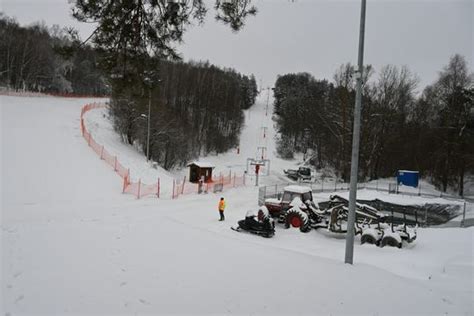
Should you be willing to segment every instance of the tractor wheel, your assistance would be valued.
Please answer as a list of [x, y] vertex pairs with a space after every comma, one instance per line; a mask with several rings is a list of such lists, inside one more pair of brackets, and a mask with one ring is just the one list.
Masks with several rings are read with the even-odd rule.
[[386, 246], [395, 247], [401, 248], [402, 247], [402, 243], [397, 240], [397, 239], [392, 236], [386, 236], [382, 239], [380, 247], [381, 246], [382, 247]]
[[310, 230], [308, 217], [306, 214], [299, 210], [293, 209], [291, 209], [287, 211], [286, 216], [285, 226], [289, 228], [290, 227], [292, 227], [299, 228], [301, 232], [306, 232]]
[[375, 244], [375, 246], [378, 242], [373, 236], [369, 234], [364, 234], [366, 235], [362, 235], [361, 240], [361, 244], [367, 243], [370, 244]]

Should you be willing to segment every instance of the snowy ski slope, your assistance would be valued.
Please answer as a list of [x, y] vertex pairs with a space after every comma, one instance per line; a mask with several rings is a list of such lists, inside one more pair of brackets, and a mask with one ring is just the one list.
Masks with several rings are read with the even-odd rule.
[[[149, 198], [138, 200], [128, 195], [122, 195], [119, 177], [89, 148], [79, 132], [80, 107], [91, 100], [80, 99], [17, 97], [0, 96], [2, 134], [1, 177], [1, 290], [0, 311], [2, 315], [207, 315], [336, 315], [349, 314], [368, 315], [473, 314], [473, 228], [420, 229], [416, 243], [402, 249], [384, 248], [355, 244], [354, 266], [343, 264], [345, 240], [318, 231], [305, 234], [277, 227], [275, 238], [268, 239], [229, 230], [248, 210], [256, 207], [258, 193], [254, 185], [224, 192], [227, 201], [226, 222], [218, 222], [217, 203], [220, 196], [215, 194], [182, 196], [177, 200]], [[234, 153], [205, 158], [224, 170], [242, 168], [242, 157], [251, 156], [259, 139], [255, 135], [256, 112], [263, 112], [266, 100], [261, 101], [246, 114], [248, 124], [243, 133], [240, 156]], [[281, 168], [293, 162], [271, 162]], [[130, 155], [118, 145], [117, 150], [126, 155]], [[180, 170], [167, 176], [180, 176]]]

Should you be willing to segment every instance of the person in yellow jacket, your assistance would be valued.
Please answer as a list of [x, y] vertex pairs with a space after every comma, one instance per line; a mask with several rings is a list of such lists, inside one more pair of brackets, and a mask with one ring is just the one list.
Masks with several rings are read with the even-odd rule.
[[218, 209], [220, 214], [220, 220], [218, 221], [224, 221], [224, 219], [225, 221], [224, 212], [226, 205], [225, 201], [223, 197], [221, 197], [218, 205]]

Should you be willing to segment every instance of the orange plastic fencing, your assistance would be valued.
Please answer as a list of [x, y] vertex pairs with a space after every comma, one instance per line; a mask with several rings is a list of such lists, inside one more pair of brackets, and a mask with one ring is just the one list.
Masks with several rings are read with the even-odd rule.
[[192, 194], [210, 193], [214, 193], [221, 192], [226, 189], [238, 187], [245, 186], [245, 174], [238, 176], [235, 173], [233, 174], [230, 173], [226, 176], [221, 175], [217, 177], [213, 177], [212, 180], [206, 183], [196, 183], [186, 182], [186, 177], [181, 181], [175, 181], [173, 185], [172, 196], [173, 199], [177, 198], [179, 195]]
[[[110, 154], [104, 146], [96, 142], [90, 132], [88, 132], [84, 123], [84, 114], [93, 109], [106, 108], [108, 105], [101, 103], [91, 103], [82, 107], [81, 112], [80, 126], [83, 137], [96, 154], [110, 166], [123, 179], [123, 193], [132, 194], [138, 198], [149, 196], [155, 196], [160, 197], [160, 179], [158, 178], [156, 183], [150, 184], [142, 183], [140, 178], [137, 182], [131, 182], [130, 170], [124, 167], [114, 155]], [[172, 198], [174, 199], [183, 194], [193, 194], [224, 191], [224, 189], [241, 186], [245, 186], [245, 175], [239, 176], [233, 175], [230, 173], [226, 176], [220, 175], [219, 177], [213, 178], [211, 182], [201, 184], [197, 183], [186, 182], [186, 177], [181, 181], [173, 181]]]
[[138, 182], [130, 182], [130, 170], [124, 167], [117, 158], [118, 157], [109, 153], [104, 146], [95, 141], [90, 132], [88, 132], [85, 126], [83, 117], [85, 113], [93, 109], [106, 108], [106, 104], [96, 103], [84, 105], [81, 111], [81, 130], [84, 138], [97, 155], [109, 165], [123, 180], [123, 188], [122, 192], [135, 195], [138, 198], [150, 195], [155, 195], [159, 197], [160, 192], [159, 179], [158, 179], [157, 183], [150, 185], [142, 184], [140, 179]]

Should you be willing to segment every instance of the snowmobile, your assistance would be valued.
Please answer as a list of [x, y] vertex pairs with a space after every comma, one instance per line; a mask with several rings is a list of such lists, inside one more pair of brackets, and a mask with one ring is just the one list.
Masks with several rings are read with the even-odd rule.
[[236, 226], [231, 227], [231, 229], [239, 232], [243, 231], [259, 235], [266, 238], [269, 238], [273, 236], [275, 232], [275, 225], [274, 221], [270, 216], [268, 210], [265, 206], [261, 206], [258, 211], [258, 214], [251, 210], [248, 211], [244, 219], [239, 221]]

